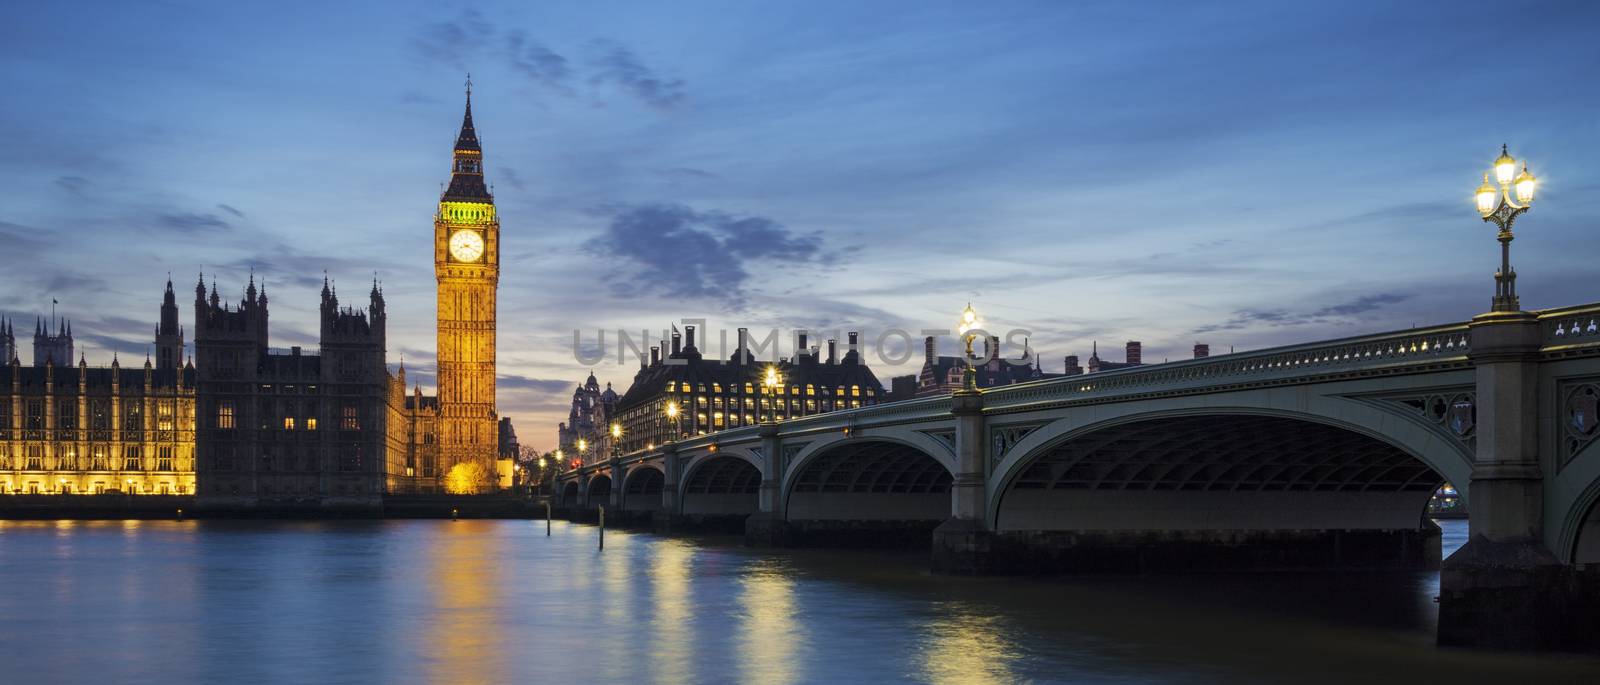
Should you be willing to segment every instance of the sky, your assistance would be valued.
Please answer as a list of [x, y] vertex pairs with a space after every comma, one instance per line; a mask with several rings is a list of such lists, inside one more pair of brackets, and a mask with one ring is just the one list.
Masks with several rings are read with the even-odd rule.
[[[0, 28], [0, 312], [27, 327], [57, 299], [91, 365], [147, 353], [169, 271], [188, 324], [197, 273], [237, 301], [252, 271], [272, 292], [272, 345], [316, 345], [318, 292], [325, 272], [349, 303], [381, 279], [389, 309], [388, 361], [428, 388], [434, 380], [432, 218], [462, 114], [465, 74], [472, 73], [474, 117], [502, 222], [498, 402], [525, 444], [550, 449], [575, 387], [590, 371], [624, 391], [638, 362], [616, 360], [616, 335], [702, 318], [711, 330], [862, 331], [869, 344], [891, 330], [949, 329], [969, 301], [992, 331], [1024, 330], [1048, 373], [1098, 342], [1118, 362], [1124, 340], [1142, 340], [1146, 362], [1188, 358], [1196, 341], [1219, 353], [1465, 320], [1488, 309], [1498, 257], [1493, 228], [1475, 216], [1470, 196], [1504, 142], [1543, 182], [1535, 208], [1520, 220], [1514, 254], [1525, 309], [1600, 300], [1594, 218], [1600, 213], [1600, 4], [1584, 2], [1158, 2], [452, 3], [397, 1], [363, 3], [72, 2], [16, 4]], [[915, 372], [921, 354], [898, 367], [868, 356], [881, 379]], [[607, 360], [585, 364], [574, 349], [590, 349], [607, 330]]]

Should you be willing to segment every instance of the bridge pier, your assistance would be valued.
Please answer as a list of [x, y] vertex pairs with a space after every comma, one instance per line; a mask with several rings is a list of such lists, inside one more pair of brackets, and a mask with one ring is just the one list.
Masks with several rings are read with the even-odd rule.
[[787, 547], [793, 545], [792, 527], [787, 520], [782, 486], [783, 468], [779, 427], [776, 423], [762, 423], [760, 427], [762, 478], [758, 492], [759, 510], [745, 519], [744, 540], [746, 545], [764, 547]]
[[1542, 538], [1546, 467], [1541, 462], [1539, 432], [1539, 365], [1542, 331], [1536, 315], [1520, 312], [1494, 312], [1476, 317], [1470, 326], [1471, 357], [1475, 363], [1478, 429], [1475, 461], [1469, 488], [1469, 541], [1442, 564], [1438, 640], [1439, 644], [1510, 649], [1593, 649], [1593, 641], [1599, 636], [1600, 574], [1583, 573], [1555, 556]]
[[935, 572], [962, 575], [976, 575], [988, 573], [994, 570], [995, 536], [987, 520], [986, 491], [987, 455], [982, 395], [976, 391], [962, 390], [952, 394], [952, 413], [954, 418], [957, 465], [951, 488], [951, 517], [934, 530], [932, 542], [932, 568]]

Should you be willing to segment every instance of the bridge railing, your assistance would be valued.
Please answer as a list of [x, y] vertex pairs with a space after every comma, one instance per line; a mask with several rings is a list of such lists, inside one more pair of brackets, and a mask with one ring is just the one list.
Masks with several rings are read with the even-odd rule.
[[1556, 352], [1568, 350], [1577, 347], [1586, 347], [1600, 344], [1600, 304], [1592, 304], [1556, 309], [1542, 310], [1537, 313], [1543, 328], [1543, 337], [1542, 344], [1546, 352]]
[[1462, 323], [1274, 348], [1043, 380], [985, 390], [986, 407], [1023, 404], [1050, 397], [1142, 391], [1177, 385], [1214, 385], [1235, 379], [1246, 381], [1313, 376], [1343, 372], [1423, 366], [1465, 361], [1470, 345], [1467, 324]]

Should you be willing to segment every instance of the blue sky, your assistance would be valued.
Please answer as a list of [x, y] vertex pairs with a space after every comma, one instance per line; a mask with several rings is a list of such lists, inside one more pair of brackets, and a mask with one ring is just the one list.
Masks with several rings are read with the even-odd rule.
[[[0, 141], [0, 310], [28, 322], [58, 298], [94, 364], [146, 351], [166, 271], [186, 297], [200, 268], [237, 294], [253, 268], [272, 290], [274, 345], [314, 344], [316, 295], [324, 270], [358, 300], [377, 271], [390, 298], [390, 360], [430, 383], [434, 347], [430, 219], [460, 119], [464, 72], [473, 72], [475, 117], [502, 214], [505, 264], [500, 293], [500, 402], [526, 442], [547, 448], [583, 366], [572, 358], [572, 330], [661, 328], [679, 317], [707, 318], [713, 327], [864, 329], [948, 327], [969, 299], [995, 328], [1027, 328], [1049, 371], [1066, 355], [1142, 339], [1147, 360], [1185, 358], [1196, 340], [1220, 352], [1464, 319], [1487, 308], [1497, 256], [1492, 227], [1474, 216], [1469, 195], [1503, 141], [1545, 181], [1538, 206], [1521, 221], [1515, 253], [1525, 307], [1595, 301], [1600, 142], [1600, 5], [1582, 2], [940, 3], [166, 3], [27, 3], [10, 8], [0, 31]], [[610, 360], [595, 373], [623, 389], [633, 370]], [[883, 379], [913, 369], [879, 367]]]

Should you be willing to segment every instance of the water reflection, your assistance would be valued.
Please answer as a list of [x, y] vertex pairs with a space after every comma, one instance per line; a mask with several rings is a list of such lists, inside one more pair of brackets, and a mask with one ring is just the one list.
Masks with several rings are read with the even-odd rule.
[[426, 644], [429, 681], [437, 683], [486, 684], [506, 682], [507, 628], [501, 624], [498, 591], [504, 581], [496, 557], [498, 540], [487, 533], [495, 522], [461, 521], [446, 527], [438, 538], [420, 551], [428, 556], [428, 567], [431, 571], [434, 605], [426, 623], [431, 628]]
[[795, 618], [794, 585], [790, 570], [772, 558], [751, 561], [740, 581], [742, 588], [740, 599], [743, 620], [741, 628], [741, 665], [744, 672], [740, 682], [767, 685], [797, 682], [796, 657], [803, 639]]
[[1009, 630], [1001, 617], [980, 613], [980, 609], [961, 602], [942, 602], [934, 607], [939, 616], [930, 621], [924, 630], [923, 673], [928, 682], [968, 685], [1015, 682], [1016, 678], [1010, 666], [1020, 656], [1008, 637]]
[[666, 539], [653, 544], [653, 559], [651, 567], [654, 612], [652, 626], [651, 659], [659, 682], [668, 683], [690, 682], [693, 645], [691, 574], [694, 552], [690, 544], [680, 540]]

